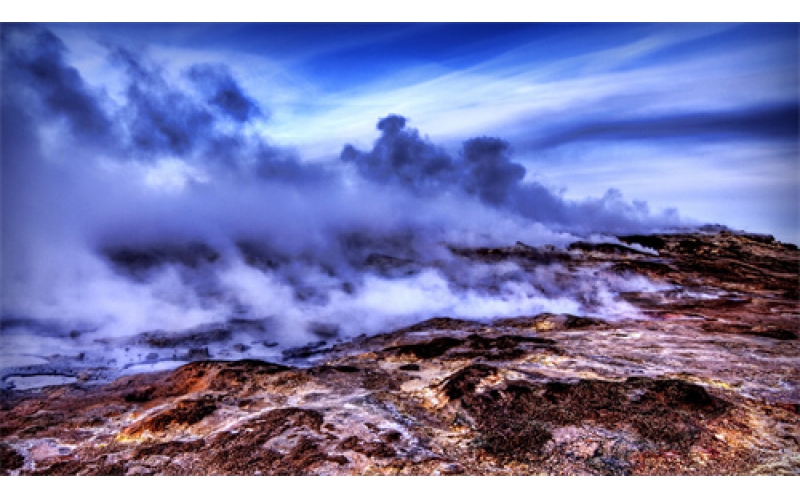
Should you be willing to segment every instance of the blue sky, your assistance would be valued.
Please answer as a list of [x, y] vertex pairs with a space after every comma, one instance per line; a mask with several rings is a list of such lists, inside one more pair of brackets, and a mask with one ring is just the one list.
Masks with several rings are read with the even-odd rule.
[[115, 83], [103, 43], [132, 46], [174, 72], [189, 64], [212, 61], [227, 65], [243, 89], [266, 111], [256, 128], [272, 142], [296, 148], [308, 160], [335, 161], [346, 142], [367, 148], [374, 140], [376, 120], [391, 113], [401, 114], [429, 140], [455, 151], [464, 140], [476, 136], [497, 136], [511, 143], [514, 158], [526, 167], [528, 176], [574, 199], [602, 195], [608, 188], [619, 188], [627, 199], [645, 200], [654, 208], [676, 207], [683, 216], [757, 232], [771, 232], [784, 240], [798, 242], [798, 24], [562, 24], [558, 23], [446, 24], [359, 23], [351, 24], [54, 24], [47, 27], [67, 44], [67, 58], [90, 83], [113, 90]]

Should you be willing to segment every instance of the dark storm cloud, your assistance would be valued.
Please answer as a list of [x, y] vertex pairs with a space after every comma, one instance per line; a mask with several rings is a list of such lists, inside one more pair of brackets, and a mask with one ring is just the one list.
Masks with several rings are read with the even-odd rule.
[[488, 137], [477, 137], [464, 142], [462, 155], [465, 168], [464, 187], [467, 192], [476, 193], [483, 200], [492, 204], [501, 204], [507, 201], [510, 190], [523, 180], [526, 171], [524, 167], [511, 161], [508, 155], [509, 151], [509, 144], [501, 139]]
[[521, 181], [525, 174], [525, 168], [510, 161], [508, 156], [509, 144], [497, 138], [477, 137], [464, 142], [460, 157], [454, 159], [442, 148], [421, 137], [416, 129], [406, 127], [406, 118], [398, 115], [390, 115], [378, 121], [377, 128], [382, 134], [375, 143], [372, 151], [363, 152], [347, 144], [340, 155], [342, 160], [355, 163], [358, 171], [364, 178], [381, 183], [398, 184], [419, 193], [428, 194], [447, 192], [454, 190], [476, 195], [483, 201], [495, 205], [505, 202], [511, 187]]
[[626, 119], [589, 121], [583, 123], [579, 121], [561, 126], [557, 125], [529, 144], [534, 148], [540, 149], [552, 148], [572, 143], [598, 141], [613, 142], [626, 141], [683, 140], [693, 141], [736, 140], [747, 138], [762, 140], [780, 140], [797, 141], [800, 121], [800, 104], [792, 102], [773, 104], [744, 109], [731, 109], [714, 112], [698, 112]]
[[[244, 178], [255, 177], [292, 182], [312, 182], [315, 175], [314, 166], [303, 164], [293, 150], [269, 144], [260, 137], [247, 133], [244, 127], [258, 120], [266, 119], [268, 115], [241, 87], [227, 68], [219, 64], [196, 64], [181, 73], [188, 87], [179, 85], [180, 80], [170, 81], [163, 69], [143, 55], [137, 54], [123, 47], [111, 47], [111, 59], [127, 72], [126, 100], [117, 113], [129, 134], [125, 137], [127, 155], [146, 158], [171, 157], [193, 160], [205, 168]], [[317, 172], [317, 181], [322, 182], [329, 178], [324, 172]]]
[[602, 198], [577, 201], [568, 200], [537, 182], [524, 182], [526, 168], [510, 160], [510, 144], [500, 138], [478, 137], [465, 141], [456, 157], [449, 155], [444, 149], [421, 137], [416, 129], [406, 127], [406, 117], [390, 115], [378, 121], [377, 129], [382, 132], [370, 151], [361, 151], [351, 145], [346, 145], [341, 153], [341, 160], [355, 164], [358, 173], [366, 179], [380, 184], [401, 186], [415, 193], [426, 195], [453, 193], [475, 197], [490, 206], [506, 210], [560, 230], [586, 234], [596, 231], [620, 232], [645, 230], [655, 227], [665, 227], [678, 222], [677, 212], [667, 211], [659, 215], [651, 215], [645, 202], [626, 203], [618, 191], [610, 189]]
[[[122, 100], [114, 101], [103, 89], [91, 87], [77, 70], [66, 62], [66, 48], [62, 41], [46, 29], [28, 25], [11, 26], [3, 32], [3, 121], [8, 122], [14, 116], [14, 127], [3, 127], [4, 144], [16, 146], [4, 148], [3, 156], [13, 165], [29, 163], [43, 145], [38, 144], [41, 125], [62, 122], [67, 125], [67, 133], [80, 140], [81, 150], [123, 161], [138, 160], [150, 163], [167, 157], [194, 161], [209, 169], [229, 175], [293, 181], [310, 181], [315, 177], [314, 168], [299, 161], [298, 155], [290, 149], [277, 147], [246, 131], [247, 125], [266, 118], [268, 114], [240, 86], [226, 66], [219, 64], [197, 64], [182, 71], [174, 78], [144, 52], [136, 52], [125, 47], [104, 43], [110, 61], [121, 70]], [[324, 182], [328, 176], [321, 171], [318, 176]], [[18, 152], [21, 159], [10, 161]]]
[[224, 146], [236, 147], [240, 145], [233, 134], [222, 134], [215, 130], [216, 123], [230, 117], [237, 122], [247, 121], [250, 117], [260, 115], [257, 109], [222, 67], [196, 70], [194, 80], [209, 102], [168, 82], [160, 68], [141, 55], [121, 47], [109, 47], [111, 60], [125, 71], [125, 103], [114, 103], [103, 90], [90, 87], [77, 70], [65, 61], [66, 48], [61, 40], [47, 30], [34, 26], [11, 26], [3, 32], [4, 108], [16, 108], [31, 121], [42, 123], [56, 121], [65, 122], [69, 132], [86, 146], [116, 157], [186, 156], [214, 146], [215, 151]]
[[120, 111], [120, 118], [127, 124], [129, 147], [133, 154], [146, 156], [159, 155], [187, 156], [207, 144], [214, 135], [215, 117], [204, 103], [185, 92], [180, 91], [167, 81], [161, 69], [125, 48], [115, 46], [111, 55], [112, 60], [122, 67], [129, 76], [125, 93], [127, 101]]
[[210, 105], [237, 122], [246, 122], [253, 118], [262, 117], [263, 113], [257, 103], [244, 93], [225, 66], [208, 64], [199, 64], [191, 67], [188, 71], [188, 76], [202, 92]]
[[371, 152], [362, 152], [350, 145], [346, 145], [341, 154], [342, 161], [354, 162], [360, 175], [367, 179], [383, 184], [397, 184], [418, 193], [430, 194], [449, 190], [458, 185], [459, 167], [445, 151], [419, 136], [417, 130], [405, 128], [406, 118], [396, 115], [390, 115], [378, 121], [377, 128], [382, 132]]
[[[100, 103], [104, 100], [103, 94], [89, 88], [76, 70], [65, 63], [64, 56], [66, 49], [62, 41], [46, 30], [12, 26], [2, 31], [3, 61], [3, 106], [26, 107], [29, 114], [43, 113], [47, 119], [62, 119], [77, 137], [95, 142], [107, 139], [112, 128], [111, 122]], [[39, 102], [32, 102], [28, 97], [29, 91], [37, 95]]]

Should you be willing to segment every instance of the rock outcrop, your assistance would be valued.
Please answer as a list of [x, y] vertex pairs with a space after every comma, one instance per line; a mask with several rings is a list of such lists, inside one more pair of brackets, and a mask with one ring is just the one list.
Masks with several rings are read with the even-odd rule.
[[[4, 390], [0, 408], [0, 473], [7, 475], [288, 475], [528, 475], [635, 475], [800, 474], [800, 314], [799, 305], [800, 251], [765, 236], [719, 232], [619, 237], [622, 244], [574, 244], [568, 250], [536, 249], [522, 245], [504, 249], [457, 250], [465, 258], [528, 262], [557, 261], [572, 265], [610, 270], [626, 280], [641, 275], [665, 286], [623, 297], [640, 309], [641, 319], [614, 320], [551, 314], [479, 322], [437, 317], [400, 330], [329, 346], [313, 366], [304, 368], [255, 360], [190, 362], [172, 371], [134, 375], [100, 385], [81, 382], [26, 391]], [[120, 254], [119, 259], [135, 264], [145, 257]]]

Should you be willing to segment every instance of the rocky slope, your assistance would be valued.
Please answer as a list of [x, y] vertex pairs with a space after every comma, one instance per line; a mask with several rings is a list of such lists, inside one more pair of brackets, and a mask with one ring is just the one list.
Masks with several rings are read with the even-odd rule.
[[[575, 243], [567, 251], [518, 245], [510, 248], [455, 250], [467, 258], [488, 261], [509, 260], [528, 267], [556, 259], [571, 269], [605, 269], [629, 280], [641, 275], [662, 285], [649, 292], [628, 293], [624, 298], [639, 308], [642, 317], [615, 322], [565, 315], [505, 318], [485, 323], [438, 317], [391, 333], [357, 339], [331, 347], [320, 345], [286, 352], [286, 365], [255, 360], [191, 362], [172, 371], [128, 376], [103, 385], [82, 382], [27, 391], [4, 390], [0, 410], [0, 470], [4, 475], [229, 474], [431, 475], [588, 474], [623, 475], [796, 474], [800, 473], [800, 356], [798, 294], [800, 279], [800, 252], [769, 237], [725, 232], [620, 237], [621, 244]], [[298, 368], [295, 360], [314, 359], [312, 367]]]

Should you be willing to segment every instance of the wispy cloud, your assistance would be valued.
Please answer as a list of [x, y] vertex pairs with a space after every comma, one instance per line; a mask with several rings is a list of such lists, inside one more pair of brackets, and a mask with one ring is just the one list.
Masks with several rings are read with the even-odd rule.
[[[482, 133], [507, 136], [545, 135], [569, 122], [574, 126], [625, 117], [656, 119], [684, 113], [727, 111], [797, 101], [797, 79], [793, 61], [786, 56], [770, 61], [777, 54], [785, 53], [793, 40], [764, 40], [757, 46], [740, 45], [694, 49], [687, 57], [660, 59], [657, 55], [702, 37], [726, 33], [724, 28], [712, 27], [679, 36], [652, 36], [610, 49], [593, 51], [590, 44], [585, 52], [563, 60], [542, 58], [541, 53], [548, 50], [546, 46], [526, 46], [487, 62], [456, 70], [435, 63], [409, 68], [397, 74], [361, 85], [355, 81], [353, 90], [320, 96], [304, 104], [296, 119], [273, 123], [270, 132], [277, 137], [306, 146], [320, 156], [334, 150], [328, 126], [334, 124], [338, 135], [352, 142], [359, 139], [366, 125], [389, 110], [410, 117], [415, 125], [442, 140]], [[526, 52], [537, 56], [526, 59]]]

